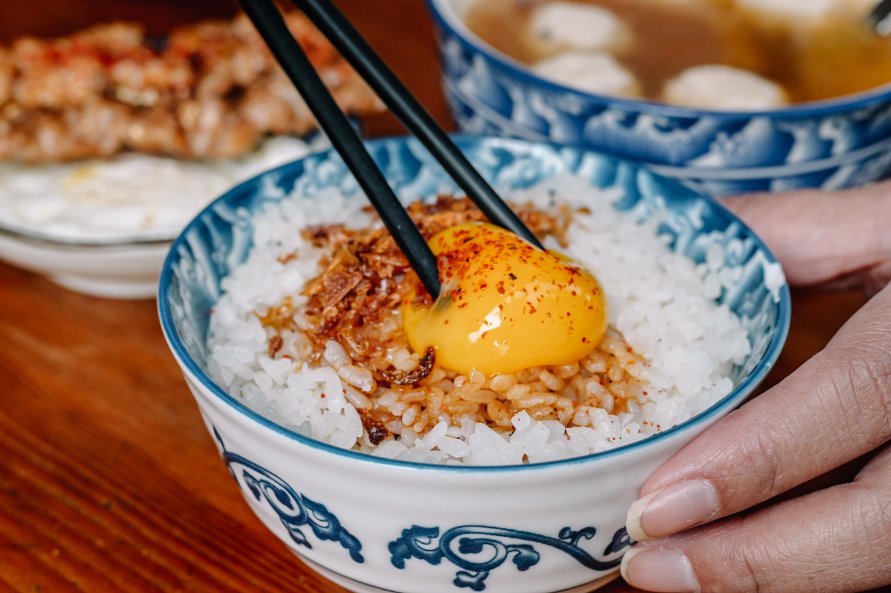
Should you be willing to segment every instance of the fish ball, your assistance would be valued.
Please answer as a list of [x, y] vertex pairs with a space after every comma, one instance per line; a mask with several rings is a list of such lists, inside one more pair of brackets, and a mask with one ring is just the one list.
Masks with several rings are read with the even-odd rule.
[[736, 0], [736, 4], [740, 8], [785, 21], [816, 20], [823, 19], [838, 9], [841, 4], [840, 0]]
[[672, 104], [718, 110], [756, 110], [780, 107], [787, 104], [787, 96], [782, 87], [752, 72], [722, 65], [703, 65], [688, 69], [675, 78], [666, 83], [663, 93], [663, 100]]
[[602, 53], [566, 52], [538, 62], [531, 69], [543, 77], [567, 86], [583, 91], [614, 96], [637, 97], [641, 95], [640, 84], [631, 72], [610, 55]]
[[536, 41], [559, 48], [594, 51], [605, 50], [618, 51], [630, 46], [631, 34], [627, 26], [614, 14], [608, 10], [596, 6], [572, 2], [553, 2], [538, 5], [533, 9], [530, 20], [530, 30]]

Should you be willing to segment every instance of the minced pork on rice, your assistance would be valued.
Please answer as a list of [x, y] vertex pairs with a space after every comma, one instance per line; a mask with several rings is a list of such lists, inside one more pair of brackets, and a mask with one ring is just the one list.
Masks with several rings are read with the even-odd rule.
[[[334, 236], [342, 233], [336, 222], [357, 230], [381, 226], [362, 200], [330, 195], [311, 200], [287, 199], [266, 205], [254, 220], [254, 246], [248, 258], [223, 281], [224, 293], [214, 308], [208, 337], [210, 375], [228, 392], [259, 413], [288, 428], [337, 446], [402, 460], [440, 464], [497, 465], [542, 462], [603, 451], [644, 438], [692, 417], [732, 390], [730, 370], [750, 352], [750, 344], [738, 317], [713, 301], [721, 289], [720, 273], [723, 261], [719, 250], [710, 250], [706, 263], [699, 265], [669, 250], [652, 225], [642, 225], [611, 207], [616, 192], [593, 193], [581, 180], [562, 180], [505, 196], [518, 206], [528, 224], [533, 221], [554, 232], [544, 238], [545, 246], [562, 252], [597, 276], [608, 299], [609, 332], [595, 351], [576, 363], [490, 376], [475, 370], [466, 376], [434, 364], [402, 386], [393, 376], [410, 376], [430, 360], [407, 347], [398, 305], [385, 312], [375, 327], [376, 355], [364, 355], [362, 348], [314, 325], [312, 285], [344, 248]], [[379, 288], [395, 292], [402, 283], [384, 280]], [[301, 230], [323, 226], [329, 230], [312, 236]]]

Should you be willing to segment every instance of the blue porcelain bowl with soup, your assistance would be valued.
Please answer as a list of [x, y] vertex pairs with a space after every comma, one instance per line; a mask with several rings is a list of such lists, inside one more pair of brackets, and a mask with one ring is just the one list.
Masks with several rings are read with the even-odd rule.
[[445, 92], [459, 130], [469, 133], [493, 134], [579, 146], [639, 161], [664, 176], [674, 178], [706, 194], [721, 196], [750, 192], [779, 191], [807, 188], [836, 189], [864, 185], [891, 175], [891, 85], [839, 98], [758, 111], [714, 111], [583, 92], [543, 78], [522, 63], [493, 48], [468, 28], [464, 21], [473, 0], [427, 0], [437, 31]]
[[[366, 200], [338, 154], [323, 151], [267, 172], [230, 190], [198, 215], [174, 242], [162, 270], [158, 298], [162, 330], [220, 455], [256, 516], [293, 552], [319, 573], [356, 592], [447, 593], [471, 590], [492, 593], [586, 592], [616, 577], [620, 558], [631, 542], [624, 527], [626, 511], [649, 474], [693, 438], [752, 395], [779, 356], [790, 322], [790, 294], [775, 259], [757, 236], [722, 206], [680, 184], [622, 160], [570, 148], [503, 138], [458, 137], [457, 145], [500, 192], [520, 191], [540, 183], [569, 176], [580, 181], [575, 191], [613, 192], [615, 208], [642, 222], [651, 221], [670, 249], [701, 266], [720, 254], [729, 284], [714, 298], [739, 317], [752, 348], [729, 372], [728, 393], [688, 420], [630, 444], [578, 457], [539, 463], [463, 466], [402, 461], [335, 446], [273, 421], [241, 397], [234, 397], [211, 377], [208, 332], [212, 315], [224, 315], [217, 303], [256, 242], [264, 240], [253, 222], [278, 205], [290, 213], [295, 203], [320, 210], [333, 193], [347, 200]], [[413, 138], [373, 140], [366, 145], [401, 199], [411, 201], [457, 191], [452, 180]]]

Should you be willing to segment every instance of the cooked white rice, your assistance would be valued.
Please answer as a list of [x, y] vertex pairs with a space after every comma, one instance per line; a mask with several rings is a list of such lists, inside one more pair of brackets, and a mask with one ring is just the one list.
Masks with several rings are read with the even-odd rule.
[[[289, 199], [267, 205], [255, 218], [255, 245], [247, 260], [222, 281], [224, 293], [214, 308], [209, 333], [209, 373], [225, 390], [262, 415], [287, 428], [334, 445], [389, 458], [439, 464], [497, 465], [548, 461], [599, 452], [641, 439], [692, 417], [729, 392], [734, 387], [728, 373], [748, 355], [751, 346], [739, 319], [726, 307], [714, 303], [724, 284], [722, 249], [710, 249], [706, 263], [699, 265], [669, 250], [655, 231], [656, 221], [642, 226], [610, 205], [618, 196], [614, 191], [593, 195], [590, 186], [582, 180], [564, 179], [505, 197], [517, 203], [531, 202], [542, 209], [552, 207], [555, 194], [561, 202], [590, 208], [590, 214], [576, 212], [567, 234], [569, 247], [559, 249], [596, 274], [608, 298], [610, 324], [649, 363], [647, 395], [617, 415], [598, 408], [590, 411], [590, 425], [566, 427], [558, 421], [536, 421], [523, 411], [513, 415], [513, 431], [498, 431], [477, 422], [439, 422], [423, 435], [407, 430], [398, 438], [371, 445], [355, 405], [363, 406], [362, 382], [370, 379], [370, 372], [351, 365], [337, 346], [325, 350], [324, 365], [313, 369], [287, 358], [271, 358], [267, 349], [272, 330], [258, 319], [288, 296], [299, 308], [301, 287], [320, 272], [316, 267], [323, 251], [303, 242], [299, 229], [311, 225], [345, 222], [357, 228], [372, 224], [372, 218], [360, 210], [365, 201], [332, 195], [313, 200]], [[305, 339], [298, 331], [284, 332], [285, 350], [297, 351]], [[278, 257], [297, 249], [299, 257]]]

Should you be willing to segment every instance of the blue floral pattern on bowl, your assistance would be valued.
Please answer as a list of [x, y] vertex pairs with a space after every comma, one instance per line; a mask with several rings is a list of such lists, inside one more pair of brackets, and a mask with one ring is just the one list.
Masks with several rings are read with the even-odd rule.
[[347, 551], [354, 562], [363, 563], [365, 560], [361, 552], [362, 545], [326, 507], [300, 494], [291, 486], [278, 476], [261, 465], [227, 449], [218, 431], [214, 427], [213, 431], [223, 458], [237, 484], [248, 491], [257, 502], [264, 501], [284, 526], [291, 540], [297, 545], [312, 549], [313, 544], [301, 528], [308, 527], [318, 540], [338, 542]]
[[659, 166], [657, 171], [714, 196], [755, 191], [779, 191], [807, 187], [840, 188], [862, 185], [891, 175], [891, 87], [851, 99], [844, 99], [772, 112], [734, 113], [697, 110], [580, 92], [544, 79], [476, 39], [455, 16], [454, 0], [427, 0], [437, 27], [446, 96], [459, 129], [467, 133], [500, 135], [570, 145], [576, 145]]
[[456, 587], [482, 591], [486, 588], [485, 582], [492, 571], [497, 569], [510, 560], [518, 571], [527, 571], [541, 560], [535, 545], [551, 547], [565, 553], [589, 569], [596, 571], [608, 571], [617, 567], [622, 559], [618, 553], [626, 549], [632, 543], [624, 527], [617, 530], [603, 552], [604, 559], [593, 556], [582, 547], [582, 540], [590, 540], [596, 535], [596, 527], [587, 527], [576, 531], [568, 527], [562, 528], [556, 538], [534, 533], [481, 525], [469, 525], [450, 528], [440, 535], [440, 529], [414, 525], [402, 531], [400, 537], [390, 543], [391, 562], [396, 568], [405, 569], [407, 559], [416, 558], [437, 566], [444, 558], [458, 568], [453, 582]]

